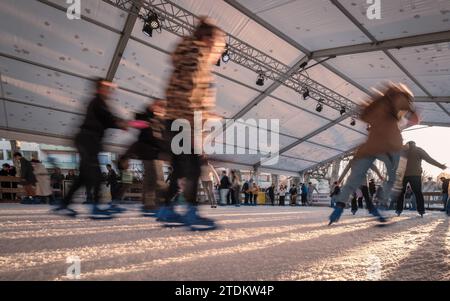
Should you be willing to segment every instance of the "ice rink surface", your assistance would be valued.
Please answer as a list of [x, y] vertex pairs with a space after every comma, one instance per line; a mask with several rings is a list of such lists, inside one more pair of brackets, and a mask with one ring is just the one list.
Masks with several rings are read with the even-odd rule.
[[421, 219], [416, 212], [407, 211], [400, 217], [394, 217], [392, 211], [384, 213], [391, 217], [389, 226], [381, 227], [367, 214], [366, 210], [360, 210], [354, 217], [347, 209], [338, 224], [327, 226], [327, 219], [332, 209], [321, 207], [222, 207], [214, 209], [202, 205], [201, 210], [203, 215], [215, 219], [220, 226], [219, 230], [204, 232], [192, 232], [182, 228], [164, 228], [152, 218], [141, 216], [138, 206], [128, 205], [128, 212], [110, 220], [92, 220], [87, 218], [88, 208], [80, 205], [74, 208], [83, 213], [75, 219], [51, 215], [48, 206], [38, 205], [0, 204], [0, 280], [68, 280], [67, 271], [73, 263], [66, 261], [71, 255], [80, 258], [80, 280], [331, 280], [450, 280], [450, 237], [449, 220], [443, 212], [430, 211]]

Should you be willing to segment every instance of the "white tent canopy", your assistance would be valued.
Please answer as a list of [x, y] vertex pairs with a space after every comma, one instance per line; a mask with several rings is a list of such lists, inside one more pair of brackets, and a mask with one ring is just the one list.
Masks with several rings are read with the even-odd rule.
[[[156, 1], [142, 0], [148, 4], [162, 3], [178, 6], [197, 16], [206, 14], [217, 20], [218, 25], [228, 33], [288, 67], [296, 66], [306, 56], [310, 58], [309, 67], [332, 54], [336, 56], [307, 70], [308, 77], [357, 105], [365, 103], [371, 88], [385, 80], [399, 81], [408, 85], [416, 96], [423, 124], [450, 126], [450, 0], [381, 1], [381, 19], [369, 20], [366, 15], [368, 4], [361, 0], [186, 0]], [[165, 29], [149, 38], [142, 33], [143, 22], [139, 19], [133, 21], [128, 12], [110, 4], [121, 3], [124, 7], [138, 0], [127, 1], [97, 0], [81, 1], [82, 20], [69, 20], [66, 15], [68, 4], [63, 0], [1, 0], [0, 5], [0, 67], [1, 89], [0, 112], [0, 136], [10, 138], [19, 135], [39, 142], [68, 144], [81, 120], [90, 97], [92, 81], [95, 77], [111, 76], [119, 86], [113, 105], [118, 115], [130, 118], [151, 99], [164, 97], [164, 91], [171, 68], [169, 56], [179, 38]], [[366, 138], [366, 126], [360, 121], [350, 127], [350, 116], [341, 117], [338, 111], [327, 106], [319, 113], [315, 111], [317, 102], [312, 99], [303, 100], [297, 91], [267, 78], [263, 87], [255, 84], [257, 73], [233, 61], [215, 68], [218, 89], [217, 102], [217, 113], [226, 118], [275, 118], [280, 120], [280, 161], [269, 168], [291, 172], [302, 171], [349, 151]], [[260, 161], [260, 155], [214, 155], [215, 160], [252, 167]], [[134, 139], [134, 132], [109, 131], [105, 143], [116, 148], [124, 147]], [[123, 48], [122, 57], [117, 50]]]

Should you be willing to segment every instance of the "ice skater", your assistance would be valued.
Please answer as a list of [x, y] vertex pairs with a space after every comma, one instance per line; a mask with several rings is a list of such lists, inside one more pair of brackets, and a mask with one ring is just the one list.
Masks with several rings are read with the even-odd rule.
[[102, 175], [98, 159], [98, 155], [102, 148], [102, 140], [106, 129], [110, 128], [127, 129], [127, 122], [113, 115], [109, 109], [107, 103], [112, 92], [116, 87], [116, 85], [106, 80], [98, 79], [96, 85], [96, 95], [92, 101], [88, 104], [86, 116], [75, 139], [75, 145], [80, 156], [79, 176], [75, 180], [67, 194], [63, 199], [61, 205], [53, 210], [56, 213], [63, 214], [69, 216], [76, 216], [77, 212], [69, 208], [71, 202], [74, 194], [80, 187], [84, 186], [89, 190], [91, 186], [93, 190], [93, 195], [92, 218], [103, 218], [111, 216], [114, 212], [110, 210], [103, 210], [98, 207], [100, 196], [100, 187], [102, 179]]
[[133, 143], [123, 155], [120, 160], [119, 166], [124, 166], [129, 159], [137, 159], [142, 161], [144, 166], [143, 189], [143, 204], [142, 211], [143, 215], [151, 217], [156, 215], [158, 209], [164, 203], [164, 199], [166, 192], [166, 185], [164, 181], [163, 170], [163, 165], [160, 159], [170, 151], [169, 146], [164, 117], [166, 104], [165, 100], [157, 99], [146, 106], [142, 112], [135, 115], [136, 122], [131, 123], [141, 129], [137, 141]]
[[[376, 159], [381, 160], [386, 166], [388, 174], [383, 189], [384, 193], [383, 198], [386, 199], [390, 194], [396, 178], [396, 172], [400, 158], [400, 152], [403, 146], [401, 133], [399, 127], [399, 120], [404, 116], [412, 120], [418, 120], [413, 104], [413, 95], [406, 86], [399, 84], [398, 85], [390, 84], [384, 88], [384, 93], [375, 99], [367, 106], [363, 110], [361, 114], [361, 119], [370, 125], [369, 133], [367, 141], [358, 148], [351, 166], [351, 172], [345, 184], [342, 188], [340, 193], [336, 197], [336, 205], [332, 213], [329, 218], [329, 224], [337, 222], [342, 215], [346, 202], [351, 194], [360, 186], [368, 170]], [[387, 220], [380, 215], [379, 222], [384, 222]], [[409, 122], [408, 126], [413, 124]]]
[[[172, 132], [171, 128], [174, 121], [183, 119], [189, 123], [190, 129], [194, 129], [194, 112], [202, 112], [203, 122], [213, 116], [212, 111], [215, 107], [215, 94], [212, 73], [212, 68], [219, 59], [225, 48], [225, 34], [209, 20], [202, 17], [200, 22], [194, 30], [192, 35], [184, 38], [172, 55], [173, 71], [166, 92], [167, 108], [166, 106], [167, 129], [171, 134], [171, 138], [185, 130], [187, 126], [181, 128], [176, 132]], [[200, 216], [198, 212], [197, 201], [198, 182], [201, 174], [201, 154], [195, 154], [194, 150], [196, 141], [202, 139], [195, 139], [194, 130], [189, 135], [191, 139], [188, 153], [183, 152], [179, 154], [172, 153], [173, 179], [170, 184], [168, 193], [166, 197], [165, 204], [158, 213], [158, 220], [167, 223], [181, 223], [193, 230], [208, 230], [216, 228], [215, 221]], [[178, 179], [185, 178], [185, 188], [183, 194], [188, 205], [186, 214], [182, 215], [175, 212], [172, 200], [178, 190]]]
[[420, 216], [424, 216], [425, 210], [424, 199], [422, 191], [422, 169], [421, 164], [423, 159], [430, 164], [435, 166], [444, 170], [447, 168], [445, 164], [441, 164], [432, 158], [421, 148], [416, 146], [415, 141], [409, 141], [404, 147], [405, 154], [407, 158], [406, 168], [403, 180], [403, 187], [400, 195], [397, 200], [397, 205], [396, 212], [399, 217], [403, 211], [404, 197], [405, 193], [407, 184], [409, 183], [414, 194], [416, 200], [417, 210]]

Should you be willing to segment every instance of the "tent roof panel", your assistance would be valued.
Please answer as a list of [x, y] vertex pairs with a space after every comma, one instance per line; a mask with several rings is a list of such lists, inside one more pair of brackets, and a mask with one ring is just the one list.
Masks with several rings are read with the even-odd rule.
[[450, 126], [450, 116], [447, 115], [439, 106], [434, 103], [416, 103], [416, 108], [420, 115], [422, 121], [425, 122], [439, 122], [448, 123]]
[[[81, 1], [81, 9], [82, 7], [81, 15], [95, 20], [107, 25], [120, 31], [122, 31], [126, 21], [127, 13], [121, 10], [102, 1]], [[70, 5], [67, 0], [46, 0], [60, 6], [68, 8]], [[131, 7], [130, 3], [126, 7]]]
[[239, 3], [251, 10], [256, 12], [257, 15], [296, 41], [303, 46], [311, 50], [323, 49], [354, 44], [370, 42], [368, 38], [355, 26], [328, 0], [304, 0], [299, 3], [299, 1], [248, 1], [239, 0]]
[[[280, 133], [282, 133], [300, 138], [329, 122], [322, 118], [317, 117], [311, 114], [294, 107], [288, 104], [280, 102], [271, 97], [267, 97], [256, 106], [251, 109], [244, 117], [244, 119], [252, 118], [272, 120], [272, 119], [279, 120]], [[260, 126], [264, 128], [264, 125]]]
[[133, 40], [130, 39], [121, 60], [115, 78], [115, 80], [120, 86], [149, 95], [160, 98], [164, 98], [167, 81], [171, 71], [170, 58], [168, 55], [159, 51], [143, 45]]
[[[269, 153], [263, 149], [262, 151], [258, 144], [254, 147], [249, 144], [250, 139], [257, 138], [259, 134], [258, 129], [258, 122], [255, 127], [254, 124], [248, 120], [242, 119], [244, 120], [238, 120], [232, 124], [239, 128], [242, 128], [244, 132], [239, 132], [239, 134], [235, 133], [235, 137], [245, 138], [245, 144], [241, 148], [243, 147], [247, 149], [255, 150], [259, 153], [265, 154]], [[298, 140], [282, 134], [278, 136], [279, 148], [280, 149], [289, 145]], [[226, 140], [229, 139], [224, 135], [218, 136], [214, 139], [215, 143], [225, 144], [224, 143], [225, 140], [226, 144], [231, 144], [234, 142]], [[273, 142], [271, 139], [272, 132], [269, 131], [269, 133], [266, 133], [267, 137], [267, 143], [271, 146]], [[259, 140], [255, 141], [256, 145]], [[227, 130], [231, 129], [231, 125], [228, 129]], [[256, 136], [250, 136], [254, 134]]]
[[308, 142], [304, 142], [293, 148], [284, 154], [286, 155], [296, 157], [300, 159], [312, 160], [313, 161], [320, 162], [334, 156], [339, 154], [341, 152], [323, 147]]
[[271, 56], [287, 65], [292, 65], [302, 57], [305, 56], [301, 52], [286, 42], [279, 38], [271, 32], [247, 17], [243, 16], [240, 12], [223, 1], [215, 1], [213, 6], [210, 0], [178, 0], [173, 2], [186, 9], [196, 15], [206, 15], [214, 18], [222, 29], [257, 49]]
[[449, 18], [450, 16], [450, 2], [446, 0], [425, 0], [403, 1], [381, 1], [380, 12], [381, 19], [369, 19], [367, 16], [367, 11], [370, 5], [365, 2], [367, 1], [340, 0], [340, 3], [379, 41], [383, 40], [416, 35], [449, 30], [450, 26]]
[[216, 102], [216, 107], [215, 111], [219, 114], [228, 118], [232, 117], [244, 107], [248, 102], [260, 93], [257, 91], [246, 88], [243, 86], [231, 81], [221, 77], [216, 76], [216, 82], [217, 90], [220, 91], [217, 95]]
[[87, 105], [88, 97], [92, 84], [87, 80], [71, 76], [14, 60], [0, 57], [0, 72], [2, 75], [3, 91], [6, 98], [43, 106], [76, 112], [80, 111]]
[[[334, 91], [351, 100], [357, 104], [364, 104], [367, 100], [369, 96], [364, 92], [360, 90], [337, 75], [321, 65], [317, 65], [312, 68], [307, 70], [309, 76], [314, 80]], [[316, 61], [309, 61], [309, 65], [313, 65]]]
[[17, 5], [17, 1], [8, 0], [0, 2], [0, 52], [59, 68], [67, 70], [88, 76], [105, 76], [110, 63], [117, 43], [119, 39], [119, 35], [107, 30], [91, 24], [83, 20], [69, 21], [65, 14], [37, 1], [27, 1], [26, 5]]
[[450, 86], [448, 85], [448, 81], [450, 69], [450, 43], [442, 43], [438, 44], [415, 47], [405, 48], [397, 50], [389, 50], [395, 58], [402, 63], [402, 65], [410, 71], [433, 96], [446, 96], [450, 95]]
[[358, 83], [367, 88], [376, 87], [381, 81], [390, 80], [406, 84], [416, 96], [425, 96], [424, 92], [410, 79], [391, 61], [387, 55], [380, 51], [379, 52], [375, 52], [359, 54], [340, 56], [329, 61], [330, 66], [331, 65], [353, 79]]
[[298, 159], [294, 159], [290, 157], [286, 157], [280, 156], [277, 164], [272, 165], [268, 166], [263, 166], [266, 168], [272, 168], [277, 169], [286, 170], [294, 172], [297, 172], [301, 170], [305, 169], [314, 164], [310, 162]]
[[68, 113], [41, 108], [10, 102], [6, 102], [6, 109], [8, 113], [8, 126], [12, 128], [22, 129], [47, 134], [53, 134], [72, 137], [76, 132], [78, 126], [82, 120], [82, 116], [72, 114]]
[[367, 137], [359, 133], [346, 128], [339, 124], [331, 127], [319, 134], [308, 140], [317, 143], [334, 147], [340, 149], [347, 150], [363, 142]]
[[314, 114], [319, 114], [325, 118], [333, 120], [339, 118], [340, 116], [339, 112], [329, 107], [325, 106], [324, 107], [321, 113], [317, 113], [315, 110], [317, 103], [315, 100], [311, 99], [303, 100], [303, 97], [297, 92], [292, 89], [282, 85], [275, 90], [271, 95], [277, 97], [290, 103], [295, 106], [298, 106]]

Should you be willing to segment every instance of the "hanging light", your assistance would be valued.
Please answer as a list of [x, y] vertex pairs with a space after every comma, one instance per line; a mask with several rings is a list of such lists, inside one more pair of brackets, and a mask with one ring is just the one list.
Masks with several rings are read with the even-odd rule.
[[263, 72], [262, 74], [262, 70], [258, 75], [257, 82], [256, 80], [256, 85], [261, 86], [265, 85], [264, 84], [264, 82], [265, 78]]
[[345, 114], [346, 113], [346, 109], [343, 105], [340, 110], [340, 114], [341, 116]]
[[320, 113], [323, 109], [323, 105], [322, 104], [324, 100], [323, 98], [320, 98], [316, 106], [316, 111]]
[[228, 48], [228, 44], [226, 44], [225, 50], [222, 55], [222, 60], [224, 63], [228, 63], [228, 62], [230, 59], [230, 54]]
[[319, 102], [316, 106], [316, 110], [317, 112], [321, 112], [323, 109], [323, 105], [320, 103]]
[[144, 20], [144, 25], [142, 30], [144, 34], [150, 37], [152, 37], [152, 34], [153, 30], [156, 30], [161, 28], [161, 24], [158, 17], [156, 13], [151, 11], [152, 12], [149, 12], [147, 16]]
[[304, 91], [302, 95], [304, 100], [308, 99], [310, 95], [309, 93], [310, 93], [308, 88], [306, 87], [305, 86]]
[[350, 125], [353, 126], [357, 125], [356, 124], [356, 122], [354, 118], [352, 118], [351, 121]]

